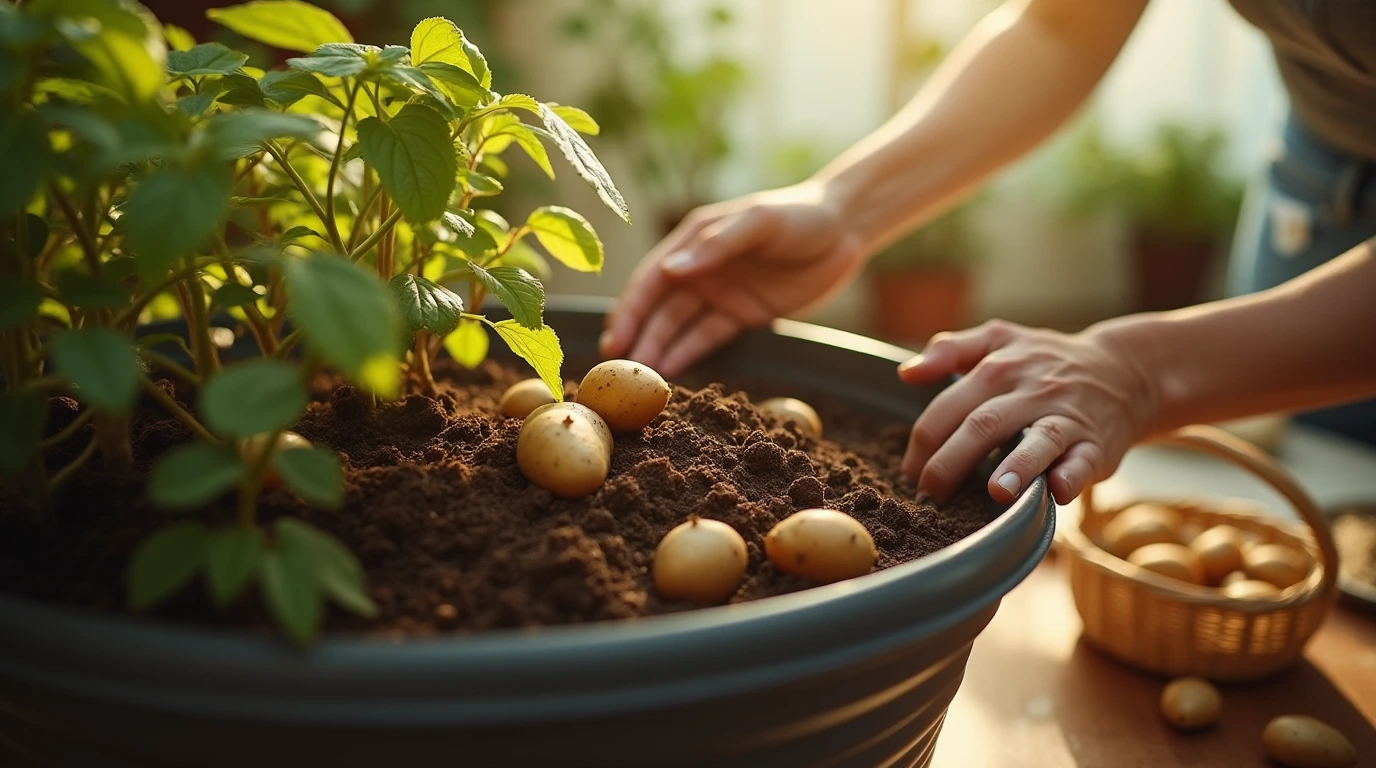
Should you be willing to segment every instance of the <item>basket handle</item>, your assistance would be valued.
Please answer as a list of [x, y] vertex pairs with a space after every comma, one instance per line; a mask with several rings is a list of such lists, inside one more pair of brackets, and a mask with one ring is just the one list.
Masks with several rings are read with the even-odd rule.
[[[1286, 499], [1312, 531], [1319, 550], [1322, 569], [1320, 591], [1326, 598], [1336, 590], [1338, 554], [1327, 519], [1309, 495], [1286, 470], [1258, 448], [1217, 428], [1201, 425], [1195, 425], [1179, 429], [1160, 437], [1149, 440], [1148, 444], [1167, 445], [1199, 451], [1225, 460], [1257, 476]], [[1095, 505], [1092, 484], [1083, 491], [1081, 496], [1083, 515], [1109, 514], [1107, 510], [1100, 510]]]

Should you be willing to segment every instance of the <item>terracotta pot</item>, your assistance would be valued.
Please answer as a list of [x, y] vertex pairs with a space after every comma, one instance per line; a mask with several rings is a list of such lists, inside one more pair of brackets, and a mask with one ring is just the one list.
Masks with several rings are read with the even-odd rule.
[[966, 324], [971, 279], [968, 272], [960, 270], [933, 270], [878, 270], [870, 276], [875, 310], [875, 331], [878, 336], [896, 341], [921, 344], [937, 332], [961, 329]]
[[1206, 300], [1205, 285], [1217, 247], [1216, 241], [1212, 239], [1148, 231], [1137, 232], [1133, 240], [1133, 251], [1135, 284], [1134, 311], [1161, 311], [1193, 305]]

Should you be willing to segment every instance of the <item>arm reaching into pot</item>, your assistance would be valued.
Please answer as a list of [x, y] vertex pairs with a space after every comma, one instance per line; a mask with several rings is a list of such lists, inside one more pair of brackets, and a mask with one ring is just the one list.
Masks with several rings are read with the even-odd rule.
[[601, 345], [604, 356], [633, 358], [672, 377], [743, 330], [810, 307], [827, 298], [858, 272], [865, 260], [907, 230], [939, 214], [985, 178], [1043, 141], [1081, 104], [1115, 58], [1141, 14], [1147, 0], [1013, 0], [981, 22], [902, 112], [806, 183], [698, 209], [641, 261], [609, 318]]
[[989, 479], [988, 489], [997, 500], [1010, 501], [1032, 477], [1050, 469], [1050, 489], [1061, 504], [1075, 498], [1089, 482], [1110, 476], [1131, 444], [1185, 425], [1220, 421], [1265, 413], [1324, 407], [1376, 393], [1376, 242], [1372, 239], [1313, 271], [1266, 292], [1165, 313], [1141, 314], [1110, 320], [1073, 335], [992, 322], [971, 330], [934, 336], [922, 354], [899, 366], [899, 376], [911, 384], [935, 382], [957, 373], [963, 377], [936, 397], [912, 428], [903, 471], [918, 478], [919, 488], [939, 500], [945, 499], [987, 453], [1028, 428], [1021, 441]]

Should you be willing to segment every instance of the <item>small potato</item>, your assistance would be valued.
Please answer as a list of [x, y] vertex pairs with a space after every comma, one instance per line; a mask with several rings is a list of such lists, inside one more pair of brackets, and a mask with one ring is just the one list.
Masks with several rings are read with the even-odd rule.
[[1225, 588], [1235, 583], [1249, 580], [1249, 578], [1245, 572], [1241, 571], [1235, 571], [1230, 573], [1221, 581], [1220, 586]]
[[1245, 579], [1226, 585], [1223, 589], [1224, 595], [1231, 598], [1240, 599], [1247, 599], [1273, 596], [1277, 594], [1277, 590], [1271, 583], [1255, 580]]
[[524, 419], [540, 406], [555, 403], [556, 399], [546, 383], [537, 377], [518, 382], [507, 389], [501, 397], [499, 407], [503, 414], [509, 418]]
[[596, 491], [605, 480], [610, 468], [611, 451], [606, 426], [597, 414], [577, 403], [557, 403], [539, 409], [526, 419], [518, 435], [517, 458], [519, 467], [528, 481], [564, 498], [582, 498]]
[[1134, 551], [1128, 558], [1128, 562], [1155, 573], [1192, 584], [1203, 584], [1203, 567], [1198, 557], [1190, 548], [1174, 543], [1160, 543], [1145, 546]]
[[653, 561], [653, 576], [657, 590], [664, 598], [688, 600], [702, 604], [716, 603], [731, 596], [739, 586], [748, 563], [746, 542], [734, 528], [724, 522], [694, 517], [669, 531], [660, 542]]
[[1203, 532], [1190, 543], [1190, 548], [1198, 555], [1203, 566], [1207, 583], [1218, 584], [1230, 573], [1241, 569], [1243, 565], [1243, 556], [1241, 546], [1243, 539], [1241, 530], [1229, 525], [1217, 525]]
[[1269, 583], [1283, 590], [1307, 578], [1310, 569], [1308, 559], [1304, 554], [1290, 547], [1279, 544], [1262, 544], [1249, 549], [1244, 554], [1244, 569], [1251, 578]]
[[871, 571], [877, 556], [872, 536], [859, 521], [842, 512], [825, 509], [809, 509], [797, 512], [775, 525], [765, 538], [766, 554], [774, 565], [784, 572], [825, 583], [835, 582], [864, 575]]
[[1177, 542], [1189, 547], [1195, 539], [1203, 533], [1205, 529], [1201, 524], [1191, 521], [1187, 521], [1182, 523], [1177, 529]]
[[782, 397], [766, 399], [757, 406], [763, 412], [769, 414], [782, 421], [791, 421], [795, 423], [805, 432], [816, 438], [821, 438], [823, 433], [822, 421], [816, 411], [804, 401], [793, 398]]
[[645, 428], [666, 407], [673, 390], [656, 371], [644, 365], [628, 360], [611, 360], [599, 364], [590, 370], [579, 385], [576, 400], [599, 414], [614, 432], [637, 432]]
[[[268, 444], [271, 434], [264, 433], [244, 439], [240, 446], [240, 454], [245, 464], [251, 467], [256, 466]], [[299, 434], [289, 431], [283, 431], [278, 436], [273, 449], [274, 454], [288, 450], [312, 447], [311, 443]], [[283, 480], [279, 472], [270, 463], [262, 479], [262, 488], [266, 490], [283, 487]]]
[[1340, 732], [1315, 718], [1299, 715], [1285, 715], [1273, 719], [1265, 727], [1262, 733], [1262, 743], [1266, 754], [1279, 763], [1290, 768], [1349, 768], [1357, 764], [1357, 753], [1351, 742]]
[[1195, 677], [1185, 677], [1174, 680], [1163, 689], [1159, 702], [1162, 715], [1171, 725], [1180, 730], [1189, 731], [1198, 730], [1216, 724], [1222, 711], [1222, 698], [1220, 692], [1208, 681]]
[[1181, 524], [1181, 517], [1176, 511], [1168, 507], [1154, 504], [1137, 504], [1119, 513], [1105, 525], [1103, 533], [1105, 550], [1125, 560], [1133, 551], [1151, 544], [1178, 542], [1177, 530]]

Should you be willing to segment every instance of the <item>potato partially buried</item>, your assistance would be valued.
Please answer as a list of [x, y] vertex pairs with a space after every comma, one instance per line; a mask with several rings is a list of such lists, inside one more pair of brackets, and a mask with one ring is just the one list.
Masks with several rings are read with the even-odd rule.
[[556, 399], [547, 384], [539, 378], [531, 378], [515, 383], [503, 393], [499, 405], [500, 410], [506, 417], [524, 419], [540, 406], [555, 403]]
[[874, 565], [877, 556], [873, 539], [863, 524], [845, 513], [827, 509], [809, 509], [797, 512], [775, 525], [765, 538], [766, 554], [774, 565], [782, 571], [823, 583], [835, 582], [868, 574]]
[[673, 390], [657, 372], [647, 366], [633, 361], [617, 359], [601, 363], [590, 370], [579, 385], [576, 400], [599, 414], [614, 432], [637, 432], [645, 428], [666, 407]]
[[530, 482], [564, 498], [582, 498], [596, 491], [604, 482], [609, 471], [612, 450], [608, 431], [598, 414], [576, 403], [557, 403], [539, 408], [525, 420], [518, 437], [517, 460], [522, 473]]
[[735, 529], [723, 522], [694, 517], [669, 531], [660, 542], [653, 561], [653, 576], [656, 589], [663, 597], [707, 604], [719, 602], [731, 596], [739, 586], [748, 563], [748, 554], [745, 541]]
[[796, 398], [778, 397], [762, 401], [758, 406], [760, 410], [786, 422], [790, 421], [795, 423], [804, 431], [817, 438], [821, 438], [823, 433], [823, 426], [819, 415], [809, 404]]

